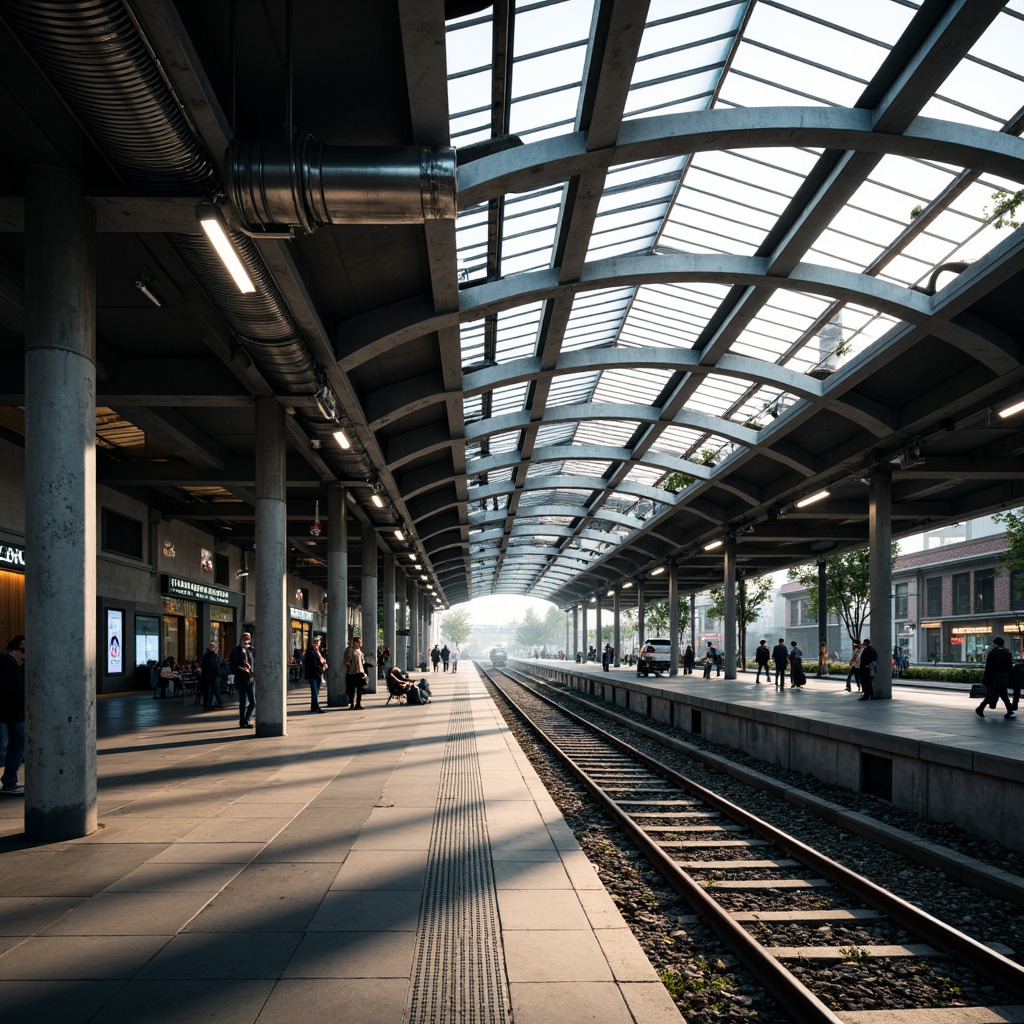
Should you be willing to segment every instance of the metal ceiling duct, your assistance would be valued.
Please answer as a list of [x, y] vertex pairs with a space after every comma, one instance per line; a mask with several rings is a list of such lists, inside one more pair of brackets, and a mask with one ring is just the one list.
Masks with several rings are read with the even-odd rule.
[[281, 231], [296, 227], [308, 232], [326, 224], [417, 224], [429, 220], [456, 218], [456, 153], [452, 147], [347, 147], [326, 145], [307, 135], [295, 145], [233, 142], [225, 162], [228, 175], [227, 192], [232, 204], [234, 217], [250, 231]]

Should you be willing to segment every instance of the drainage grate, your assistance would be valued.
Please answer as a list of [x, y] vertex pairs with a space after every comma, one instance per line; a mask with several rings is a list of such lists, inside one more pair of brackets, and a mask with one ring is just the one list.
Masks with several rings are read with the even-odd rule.
[[442, 769], [439, 799], [432, 831], [414, 966], [414, 974], [408, 1022], [417, 1024], [511, 1024], [511, 1007], [498, 923], [497, 902], [468, 684], [463, 680], [454, 694]]

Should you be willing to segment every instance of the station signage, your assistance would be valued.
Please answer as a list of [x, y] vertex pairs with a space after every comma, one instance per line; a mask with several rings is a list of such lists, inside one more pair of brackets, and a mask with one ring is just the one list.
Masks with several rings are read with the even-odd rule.
[[291, 618], [300, 621], [312, 623], [314, 617], [312, 611], [299, 608], [292, 607], [289, 609]]
[[182, 579], [168, 575], [161, 575], [161, 593], [195, 600], [227, 604], [230, 600], [230, 595], [228, 591], [205, 584]]
[[920, 627], [924, 629], [933, 628], [941, 628], [941, 621], [925, 621], [920, 623]]
[[970, 635], [981, 634], [987, 634], [992, 632], [992, 628], [989, 624], [982, 626], [956, 626], [952, 628], [952, 634], [959, 634]]
[[0, 568], [11, 568], [24, 570], [26, 566], [25, 555], [25, 548], [17, 544], [6, 542], [0, 542]]

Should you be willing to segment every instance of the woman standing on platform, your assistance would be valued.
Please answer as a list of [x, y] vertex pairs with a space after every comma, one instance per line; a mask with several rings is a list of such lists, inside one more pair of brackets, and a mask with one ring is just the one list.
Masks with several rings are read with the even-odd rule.
[[791, 650], [789, 654], [791, 687], [800, 687], [806, 684], [806, 677], [802, 665], [803, 652], [798, 646], [796, 641], [791, 641]]
[[693, 672], [695, 661], [695, 653], [693, 647], [688, 644], [683, 656], [683, 664], [684, 674], [692, 674]]

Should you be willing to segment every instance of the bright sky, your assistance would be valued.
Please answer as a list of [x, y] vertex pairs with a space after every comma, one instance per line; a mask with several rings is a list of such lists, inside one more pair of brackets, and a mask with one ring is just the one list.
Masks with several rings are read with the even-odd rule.
[[514, 621], [521, 621], [528, 609], [532, 608], [537, 615], [543, 618], [550, 608], [554, 606], [551, 602], [535, 598], [506, 595], [493, 595], [474, 599], [461, 605], [455, 605], [452, 610], [468, 608], [473, 625], [506, 625]]

